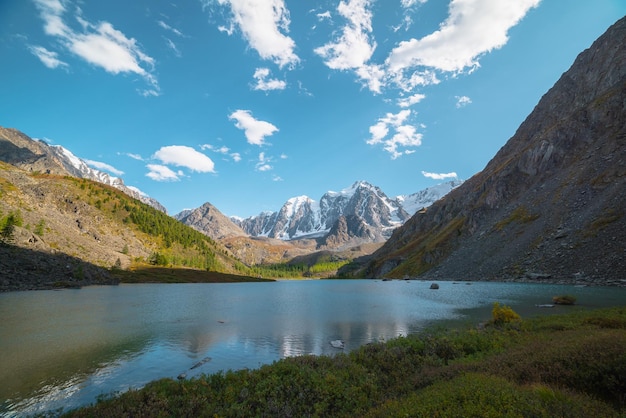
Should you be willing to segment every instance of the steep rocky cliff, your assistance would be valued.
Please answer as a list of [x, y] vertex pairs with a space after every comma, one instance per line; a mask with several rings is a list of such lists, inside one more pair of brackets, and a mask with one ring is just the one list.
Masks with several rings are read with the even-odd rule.
[[484, 169], [422, 213], [418, 213], [394, 233], [387, 243], [357, 270], [359, 274], [371, 277], [402, 277], [419, 275], [455, 279], [528, 279], [621, 284], [626, 277], [626, 17], [616, 23], [587, 50], [579, 55], [572, 66], [542, 98], [514, 135], [500, 150]]

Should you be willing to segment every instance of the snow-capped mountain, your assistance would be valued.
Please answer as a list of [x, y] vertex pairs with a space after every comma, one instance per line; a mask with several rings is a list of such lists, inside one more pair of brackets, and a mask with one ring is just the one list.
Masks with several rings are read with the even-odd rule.
[[402, 206], [405, 211], [411, 215], [415, 214], [418, 211], [429, 206], [447, 194], [453, 189], [459, 186], [463, 183], [463, 180], [452, 180], [423, 190], [409, 195], [401, 195], [396, 197], [396, 201]]
[[[318, 202], [306, 196], [300, 196], [289, 199], [278, 212], [265, 212], [253, 217], [242, 219], [230, 218], [236, 223], [247, 233], [253, 236], [264, 236], [286, 240], [306, 237], [311, 238], [322, 237], [328, 234], [341, 217], [357, 217], [368, 229], [368, 236], [374, 236], [376, 240], [383, 240], [388, 237], [395, 228], [403, 224], [417, 209], [412, 209], [421, 203], [426, 207], [434, 196], [441, 194], [445, 190], [451, 190], [452, 186], [442, 186], [430, 192], [423, 191], [422, 201], [417, 197], [418, 193], [414, 195], [402, 196], [402, 200], [390, 198], [379, 188], [364, 181], [358, 181], [349, 187], [338, 192], [330, 191], [324, 194]], [[403, 206], [402, 201], [411, 202], [409, 213]]]
[[135, 187], [130, 186], [126, 186], [121, 178], [112, 176], [105, 172], [92, 168], [83, 160], [75, 155], [70, 151], [59, 145], [49, 145], [49, 150], [56, 156], [58, 160], [71, 175], [76, 177], [88, 179], [112, 186], [122, 191], [130, 196], [139, 200], [167, 214], [167, 209], [156, 200], [150, 197]]
[[0, 127], [0, 161], [4, 161], [22, 168], [31, 170], [71, 176], [88, 179], [112, 186], [133, 197], [157, 209], [166, 213], [166, 209], [157, 201], [134, 187], [126, 186], [121, 178], [111, 176], [107, 173], [90, 167], [86, 162], [61, 146], [51, 145], [39, 140], [34, 140], [16, 129]]

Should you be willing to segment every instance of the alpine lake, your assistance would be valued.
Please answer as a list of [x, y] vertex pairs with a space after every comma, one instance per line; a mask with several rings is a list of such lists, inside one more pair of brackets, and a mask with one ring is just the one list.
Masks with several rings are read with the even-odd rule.
[[[31, 291], [0, 294], [0, 415], [8, 417], [71, 409], [96, 402], [98, 397], [141, 387], [150, 381], [164, 377], [185, 378], [232, 369], [255, 368], [286, 357], [306, 354], [329, 355], [349, 351], [369, 343], [417, 333], [429, 327], [471, 327], [490, 319], [494, 301], [510, 306], [523, 317], [567, 312], [571, 309], [626, 306], [626, 288], [517, 283], [440, 281], [438, 289], [430, 289], [431, 282], [412, 280], [280, 280], [272, 283], [202, 284], [146, 284], [90, 287], [55, 291]], [[577, 298], [577, 305], [546, 307], [556, 295], [571, 295]]]

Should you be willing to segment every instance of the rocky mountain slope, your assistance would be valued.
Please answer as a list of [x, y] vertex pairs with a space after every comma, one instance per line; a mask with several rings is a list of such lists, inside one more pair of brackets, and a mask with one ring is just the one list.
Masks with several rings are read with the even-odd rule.
[[[34, 289], [113, 282], [111, 269], [156, 264], [166, 266], [190, 267], [206, 270], [245, 274], [240, 262], [221, 244], [176, 221], [167, 215], [127, 195], [116, 188], [89, 180], [25, 170], [0, 161], [0, 291]], [[16, 219], [8, 234], [6, 228], [8, 217]]]
[[219, 240], [226, 237], [241, 236], [248, 236], [245, 232], [229, 218], [224, 215], [216, 208], [211, 204], [207, 202], [200, 207], [192, 210], [186, 210], [174, 215], [174, 218], [185, 224], [186, 224], [211, 237]]
[[92, 180], [115, 187], [128, 195], [145, 203], [165, 213], [166, 209], [157, 201], [134, 188], [126, 186], [121, 178], [111, 176], [107, 173], [92, 168], [83, 160], [79, 158], [63, 147], [50, 145], [42, 141], [36, 141], [19, 131], [14, 129], [0, 127], [0, 160], [29, 171], [61, 175], [65, 175]]
[[482, 170], [422, 213], [418, 213], [395, 232], [386, 244], [360, 265], [352, 265], [342, 273], [372, 277], [397, 277], [416, 276], [475, 280], [506, 279], [559, 280], [568, 282], [625, 284], [626, 274], [626, 17], [616, 23], [587, 50], [579, 55], [572, 66], [542, 98], [514, 135]]

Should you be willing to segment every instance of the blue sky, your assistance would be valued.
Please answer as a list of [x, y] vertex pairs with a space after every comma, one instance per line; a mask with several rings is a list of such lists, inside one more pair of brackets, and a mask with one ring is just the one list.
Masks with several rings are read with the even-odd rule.
[[340, 190], [361, 179], [379, 186], [390, 196], [413, 193], [451, 178], [467, 179], [483, 168], [577, 56], [626, 12], [624, 0], [332, 0], [188, 0], [184, 1], [126, 0], [0, 0], [0, 126], [17, 128], [28, 135], [66, 148], [95, 167], [117, 176], [163, 203], [172, 214], [210, 202], [225, 214], [245, 217], [279, 208], [289, 197], [305, 194], [316, 200], [327, 190]]

